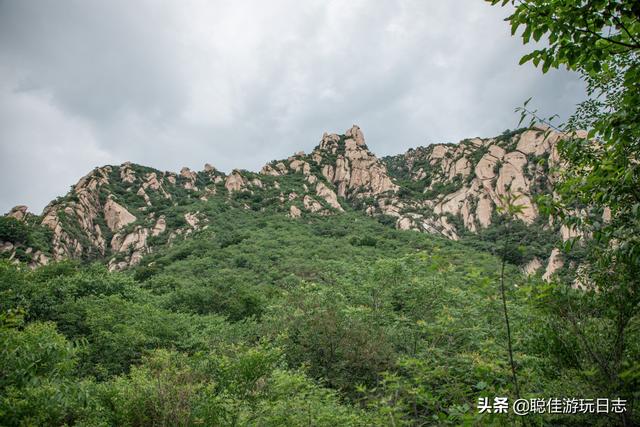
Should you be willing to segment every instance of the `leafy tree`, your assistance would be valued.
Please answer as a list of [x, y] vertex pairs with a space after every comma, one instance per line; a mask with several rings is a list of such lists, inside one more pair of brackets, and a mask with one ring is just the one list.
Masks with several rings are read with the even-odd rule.
[[[5, 389], [0, 391], [2, 425], [383, 425], [507, 425], [518, 421], [508, 416], [476, 413], [477, 397], [513, 394], [512, 374], [506, 353], [503, 305], [497, 287], [502, 258], [461, 243], [430, 235], [391, 229], [370, 218], [348, 212], [340, 215], [292, 220], [280, 214], [231, 209], [218, 212], [208, 228], [153, 252], [133, 271], [109, 272], [103, 264], [53, 263], [33, 271], [0, 259], [0, 312], [25, 312], [23, 318], [0, 330], [7, 343]], [[574, 374], [592, 370], [586, 359], [566, 357], [579, 340], [568, 336], [570, 328], [547, 329], [554, 319], [542, 310], [533, 310], [532, 301], [544, 302], [544, 297], [507, 284], [525, 282], [509, 259], [504, 265], [504, 283], [518, 383], [523, 396], [597, 395], [590, 376]], [[594, 420], [585, 417], [544, 415], [535, 425], [594, 425]], [[519, 241], [528, 231], [519, 226], [510, 228], [510, 242]], [[499, 255], [505, 239], [492, 239], [484, 247]], [[352, 244], [353, 237], [371, 236], [376, 245]], [[596, 315], [578, 319], [586, 322], [606, 332]], [[639, 339], [632, 334], [627, 339], [637, 348]]]
[[[541, 1], [529, 0], [489, 0], [491, 4], [513, 5], [513, 12], [508, 18], [514, 35], [520, 27], [523, 43], [547, 41], [522, 58], [521, 63], [529, 61], [546, 71], [563, 66], [580, 74], [586, 83], [588, 96], [567, 123], [555, 126], [552, 118], [545, 120], [565, 135], [558, 145], [559, 152], [566, 163], [560, 184], [556, 188], [559, 200], [543, 199], [543, 205], [566, 225], [580, 232], [579, 242], [586, 247], [587, 261], [580, 269], [578, 281], [565, 284], [587, 288], [583, 292], [554, 288], [543, 299], [580, 339], [573, 350], [598, 373], [597, 379], [600, 389], [611, 395], [623, 395], [629, 402], [629, 409], [620, 420], [625, 426], [633, 423], [632, 405], [639, 396], [640, 363], [632, 338], [638, 321], [640, 254], [640, 2], [633, 0], [608, 1], [562, 0]], [[528, 116], [534, 121], [543, 121], [536, 112], [528, 109], [526, 103], [521, 110], [523, 120]]]
[[14, 243], [26, 243], [28, 236], [28, 229], [26, 225], [22, 222], [13, 217], [5, 216], [0, 216], [0, 241], [6, 241]]
[[86, 382], [77, 382], [72, 375], [77, 359], [78, 347], [66, 340], [51, 322], [34, 322], [24, 325], [24, 313], [20, 310], [9, 310], [0, 314], [0, 424], [8, 426], [29, 425], [59, 425], [71, 423], [87, 409], [96, 412], [86, 394], [91, 386]]
[[[558, 190], [562, 197], [561, 203], [554, 205], [555, 213], [563, 216], [569, 225], [594, 233], [603, 251], [620, 261], [638, 265], [640, 258], [638, 236], [640, 212], [640, 165], [638, 157], [640, 150], [640, 6], [636, 0], [608, 1], [560, 0], [541, 2], [529, 0], [503, 0], [502, 4], [512, 3], [516, 9], [508, 18], [514, 35], [519, 27], [525, 26], [521, 36], [525, 44], [546, 36], [549, 44], [522, 57], [521, 63], [531, 61], [545, 72], [551, 67], [556, 68], [564, 66], [579, 73], [587, 83], [588, 99], [580, 105], [575, 115], [558, 129], [568, 137], [559, 142], [560, 153], [567, 162], [563, 180]], [[605, 222], [592, 216], [580, 217], [572, 214], [571, 208], [588, 206], [601, 213], [604, 208], [611, 210], [611, 221]], [[537, 119], [536, 112], [523, 108], [522, 113]], [[589, 129], [588, 135], [575, 134], [579, 128]], [[618, 241], [618, 245], [607, 245], [614, 240]], [[488, 0], [494, 5], [501, 0]]]

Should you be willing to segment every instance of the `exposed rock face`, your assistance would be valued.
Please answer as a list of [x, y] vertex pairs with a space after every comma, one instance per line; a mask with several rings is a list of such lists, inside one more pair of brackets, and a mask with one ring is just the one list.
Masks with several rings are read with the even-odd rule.
[[[261, 174], [265, 175], [278, 176], [285, 175], [290, 172], [286, 165], [282, 162], [278, 162], [274, 164], [268, 164], [263, 167], [260, 172]], [[293, 168], [297, 168], [300, 169], [298, 165], [302, 162], [294, 160], [290, 163], [293, 163]], [[294, 169], [295, 172], [298, 169]]]
[[289, 216], [292, 218], [299, 218], [301, 215], [301, 211], [297, 206], [293, 205], [291, 205], [289, 211]]
[[186, 213], [184, 216], [186, 222], [193, 228], [197, 227], [199, 223], [199, 219], [196, 214], [192, 213]]
[[122, 206], [111, 199], [108, 199], [104, 206], [104, 215], [105, 221], [110, 230], [114, 232], [119, 231], [123, 227], [135, 221], [137, 218]]
[[164, 216], [161, 216], [157, 221], [152, 230], [151, 235], [153, 236], [157, 236], [163, 233], [166, 229], [166, 221]]
[[296, 160], [291, 161], [289, 165], [291, 169], [295, 172], [301, 172], [305, 175], [308, 175], [310, 172], [310, 167], [308, 163], [302, 160], [294, 159]]
[[10, 252], [13, 251], [14, 247], [14, 245], [10, 242], [0, 242], [0, 253]]
[[122, 181], [128, 183], [132, 183], [136, 180], [136, 176], [134, 171], [131, 166], [131, 162], [125, 162], [125, 163], [121, 165], [120, 172], [120, 177]]
[[410, 216], [406, 216], [402, 218], [397, 222], [397, 227], [402, 230], [414, 230], [418, 231], [415, 225]]
[[532, 260], [523, 267], [523, 272], [527, 275], [529, 276], [534, 274], [541, 269], [543, 265], [542, 264], [540, 260], [541, 259], [535, 258]]
[[[316, 194], [322, 197], [333, 207], [338, 210], [343, 210], [337, 197], [356, 199], [376, 196], [383, 193], [397, 191], [399, 187], [394, 183], [387, 173], [386, 166], [367, 149], [363, 133], [358, 126], [354, 126], [342, 135], [325, 133], [317, 146], [309, 156], [300, 151], [288, 159], [288, 166], [283, 162], [273, 162], [264, 166], [260, 173], [264, 175], [275, 176], [280, 176], [292, 173], [302, 173], [309, 184], [318, 184], [321, 177], [330, 185], [323, 184], [316, 188]], [[312, 170], [312, 163], [321, 170], [322, 176], [314, 174]], [[336, 189], [330, 188], [332, 184]], [[335, 199], [331, 193], [336, 194]]]
[[239, 191], [243, 190], [246, 186], [246, 182], [242, 176], [238, 171], [234, 170], [230, 175], [226, 177], [225, 183], [225, 187], [230, 194], [235, 191]]
[[192, 171], [187, 167], [183, 167], [180, 172], [180, 176], [185, 179], [184, 186], [185, 189], [190, 190], [196, 190], [197, 192], [197, 188], [195, 184], [197, 179], [197, 173], [196, 173]]
[[[461, 231], [448, 228], [443, 219], [452, 216], [459, 217], [465, 229], [474, 232], [480, 227], [489, 227], [497, 207], [503, 206], [505, 195], [517, 196], [516, 204], [522, 205], [522, 212], [517, 215], [528, 224], [534, 222], [539, 215], [532, 198], [538, 193], [552, 190], [553, 178], [548, 172], [549, 168], [558, 164], [558, 157], [555, 145], [559, 138], [558, 134], [545, 135], [543, 129], [533, 129], [520, 132], [516, 132], [499, 138], [466, 140], [456, 145], [433, 145], [409, 150], [405, 155], [385, 158], [392, 176], [410, 179], [418, 184], [424, 182], [424, 202], [418, 203], [414, 200], [407, 200], [404, 212], [431, 211], [430, 215], [421, 214], [426, 229], [432, 228], [452, 238]], [[397, 204], [398, 198], [391, 198], [386, 204]], [[546, 166], [541, 168], [540, 161]], [[408, 221], [403, 221], [405, 228]]]
[[13, 207], [7, 214], [7, 216], [12, 217], [16, 219], [21, 221], [25, 219], [28, 214], [28, 207], [24, 205], [20, 205]]
[[29, 263], [29, 267], [33, 269], [39, 266], [46, 265], [49, 263], [50, 259], [47, 255], [42, 252], [38, 250], [34, 254], [32, 258], [32, 261]]
[[345, 134], [346, 137], [354, 140], [357, 146], [363, 146], [365, 145], [365, 141], [363, 133], [357, 125], [353, 125]]
[[[158, 191], [167, 199], [171, 198], [170, 194], [165, 190], [161, 182], [158, 178], [157, 173], [153, 172], [146, 174], [144, 182], [141, 188], [143, 192], [148, 189]], [[175, 185], [175, 179], [173, 179], [173, 185]]]
[[[107, 166], [95, 169], [79, 181], [66, 196], [49, 204], [43, 212], [40, 223], [52, 230], [51, 254], [33, 254], [34, 263], [44, 263], [49, 256], [56, 260], [67, 258], [80, 258], [97, 255], [106, 257], [119, 253], [123, 245], [127, 247], [132, 239], [138, 243], [133, 256], [109, 265], [113, 268], [119, 268], [130, 264], [152, 249], [139, 247], [146, 243], [146, 235], [158, 235], [166, 231], [167, 225], [165, 218], [156, 219], [152, 213], [147, 214], [146, 210], [156, 204], [171, 205], [172, 195], [179, 186], [192, 191], [199, 191], [195, 185], [199, 174], [184, 167], [179, 176], [171, 172], [162, 172], [143, 167], [128, 162], [118, 166]], [[205, 173], [210, 182], [203, 190], [203, 196], [215, 194], [217, 184], [223, 181], [225, 175], [210, 167], [206, 167]], [[120, 234], [124, 227], [135, 222], [141, 225], [130, 237]], [[135, 195], [140, 200], [131, 206], [131, 195]], [[105, 241], [105, 235], [114, 235], [110, 242]]]
[[111, 247], [114, 252], [119, 253], [131, 253], [125, 256], [123, 260], [117, 262], [115, 258], [109, 262], [109, 270], [118, 270], [138, 264], [146, 253], [148, 253], [149, 249], [147, 245], [147, 239], [149, 235], [149, 230], [138, 226], [130, 233], [125, 236], [119, 234], [115, 234], [111, 242]]
[[261, 174], [265, 175], [278, 176], [282, 174], [277, 170], [275, 169], [270, 165], [266, 165], [264, 166], [263, 166], [260, 172]]
[[[386, 192], [394, 192], [398, 190], [398, 186], [393, 183], [387, 172], [386, 166], [373, 155], [366, 147], [364, 136], [360, 128], [354, 126], [345, 133], [344, 139], [335, 134], [325, 134], [321, 142], [314, 152], [316, 163], [322, 164], [322, 173], [326, 180], [336, 185], [338, 195], [342, 197], [355, 197], [359, 198], [376, 196]], [[328, 153], [337, 154], [336, 162], [325, 162]]]
[[549, 258], [548, 263], [542, 278], [546, 281], [550, 280], [553, 274], [559, 269], [563, 267], [564, 263], [559, 250], [554, 248]]
[[312, 213], [314, 213], [318, 212], [322, 210], [322, 205], [317, 201], [311, 197], [307, 195], [305, 195], [303, 199], [303, 204], [306, 210]]
[[[45, 207], [41, 224], [50, 228], [53, 232], [52, 245], [52, 256], [57, 260], [68, 258], [77, 258], [86, 253], [96, 252], [101, 255], [105, 255], [106, 243], [103, 237], [103, 232], [96, 220], [100, 217], [104, 217], [105, 213], [99, 195], [99, 189], [110, 182], [108, 178], [113, 169], [109, 166], [97, 168], [81, 179], [73, 188], [72, 192], [75, 199], [60, 205], [52, 203]], [[68, 231], [66, 223], [70, 221], [75, 222], [82, 235], [77, 235]], [[81, 245], [81, 239], [88, 239], [90, 248]], [[115, 225], [117, 212], [113, 212], [111, 219]], [[63, 224], [60, 214], [66, 219]], [[126, 221], [126, 214], [122, 220]]]
[[[121, 165], [97, 168], [79, 181], [67, 196], [50, 204], [43, 212], [41, 224], [52, 230], [52, 251], [36, 258], [44, 261], [45, 257], [56, 259], [100, 256], [110, 260], [110, 268], [118, 269], [133, 265], [153, 249], [148, 242], [170, 242], [179, 237], [183, 238], [213, 219], [197, 206], [190, 212], [180, 211], [186, 223], [172, 226], [176, 222], [155, 214], [173, 206], [184, 206], [195, 202], [226, 203], [242, 209], [274, 209], [293, 218], [300, 218], [303, 211], [323, 215], [340, 214], [348, 204], [371, 216], [387, 215], [399, 229], [438, 234], [457, 240], [468, 232], [477, 233], [493, 224], [497, 210], [504, 202], [505, 195], [516, 196], [523, 210], [517, 215], [526, 223], [539, 224], [539, 214], [533, 201], [536, 194], [552, 192], [556, 177], [551, 171], [559, 162], [556, 145], [561, 135], [538, 128], [506, 133], [496, 138], [474, 138], [455, 144], [438, 144], [412, 149], [401, 155], [379, 159], [368, 150], [362, 129], [355, 125], [343, 134], [326, 133], [311, 153], [298, 152], [287, 159], [273, 161], [263, 167], [259, 175], [248, 171], [233, 170], [228, 176], [207, 163], [201, 173], [185, 167], [178, 173], [157, 171], [127, 162]], [[546, 278], [562, 264], [560, 253], [554, 253], [549, 260], [540, 259], [524, 268], [528, 273], [545, 267]], [[29, 215], [25, 206], [15, 208], [8, 214], [22, 220]], [[574, 236], [574, 231], [557, 227], [564, 239]], [[147, 239], [163, 234], [167, 232], [167, 239]]]
[[152, 205], [151, 200], [147, 193], [146, 192], [143, 187], [140, 187], [137, 192], [136, 195], [143, 197], [143, 198], [148, 206], [150, 206]]
[[329, 205], [335, 209], [339, 211], [344, 211], [343, 207], [338, 202], [336, 194], [322, 182], [318, 182], [316, 186], [316, 194], [326, 200]]
[[[417, 196], [407, 198], [388, 197], [368, 212], [372, 214], [381, 213], [397, 217], [396, 227], [403, 229], [414, 229], [442, 234], [455, 240], [463, 231], [476, 232], [491, 225], [498, 207], [502, 207], [507, 196], [516, 197], [515, 203], [523, 208], [517, 215], [524, 223], [532, 224], [540, 217], [533, 199], [538, 193], [552, 193], [557, 176], [550, 172], [560, 162], [556, 146], [562, 135], [542, 127], [508, 133], [497, 138], [465, 140], [458, 144], [439, 144], [409, 150], [405, 155], [384, 158], [390, 174], [395, 179], [407, 179], [414, 182], [413, 188], [423, 188], [421, 202]], [[532, 264], [527, 268], [531, 271], [543, 267]], [[558, 264], [559, 253], [549, 261]], [[572, 234], [567, 230], [562, 231], [565, 238]], [[458, 224], [452, 224], [451, 218], [458, 218]], [[398, 217], [395, 212], [403, 212]]]

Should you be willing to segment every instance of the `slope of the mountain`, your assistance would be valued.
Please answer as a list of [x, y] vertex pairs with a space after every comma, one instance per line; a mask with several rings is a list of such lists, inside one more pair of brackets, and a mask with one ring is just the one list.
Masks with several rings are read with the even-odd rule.
[[[426, 213], [423, 217], [405, 216], [401, 222], [402, 228], [414, 228], [435, 229], [455, 240], [464, 229], [474, 232], [481, 228], [490, 226], [495, 208], [503, 205], [503, 198], [509, 194], [516, 196], [523, 209], [518, 217], [531, 225], [539, 215], [532, 199], [536, 194], [552, 192], [555, 176], [551, 171], [558, 166], [559, 161], [555, 145], [559, 137], [557, 133], [546, 134], [544, 129], [534, 129], [506, 132], [498, 138], [464, 140], [457, 144], [437, 144], [410, 150], [403, 155], [384, 158], [393, 177], [400, 181], [407, 190], [409, 205], [425, 208]], [[451, 216], [461, 218], [462, 227], [454, 227], [447, 219]]]
[[28, 212], [27, 206], [21, 205], [11, 208], [11, 211], [4, 216], [0, 217], [0, 257], [8, 259], [15, 262], [23, 262], [28, 264], [32, 268], [42, 265], [47, 264], [50, 258], [51, 249], [52, 233], [49, 228], [41, 224], [41, 217]]
[[[555, 146], [561, 135], [541, 128], [523, 129], [487, 139], [475, 138], [455, 144], [436, 144], [409, 150], [406, 154], [379, 159], [368, 149], [361, 128], [354, 126], [343, 134], [324, 134], [320, 142], [309, 155], [300, 151], [289, 158], [268, 163], [257, 173], [237, 169], [226, 175], [208, 164], [199, 172], [183, 168], [180, 173], [166, 172], [130, 163], [96, 168], [78, 182], [68, 194], [51, 202], [40, 216], [27, 214], [25, 207], [14, 208], [8, 215], [22, 221], [29, 216], [31, 223], [51, 230], [50, 246], [36, 249], [28, 247], [19, 254], [33, 266], [67, 258], [104, 259], [112, 269], [122, 269], [137, 264], [156, 247], [169, 244], [207, 226], [222, 209], [247, 209], [283, 213], [295, 219], [308, 214], [327, 215], [352, 210], [360, 211], [396, 228], [438, 234], [454, 240], [470, 234], [481, 235], [499, 222], [496, 214], [506, 195], [515, 195], [523, 208], [520, 218], [524, 224], [539, 230], [559, 232], [566, 238], [569, 231], [559, 229], [547, 218], [541, 218], [532, 199], [538, 194], [552, 192], [559, 159]], [[530, 259], [526, 269], [533, 271], [547, 264], [545, 274], [551, 274], [561, 263], [550, 251]], [[4, 257], [15, 257], [17, 246], [12, 241], [0, 238]]]
[[[585, 341], [612, 347], [615, 324], [592, 306], [590, 294], [578, 320], [589, 326], [586, 337], [575, 334], [575, 317], [563, 323], [551, 313], [566, 302], [566, 290], [521, 274], [519, 267], [537, 258], [541, 266], [550, 249], [544, 242], [562, 238], [562, 232], [530, 204], [520, 220], [509, 223], [511, 253], [504, 253], [507, 262], [489, 252], [500, 246], [505, 229], [497, 210], [505, 194], [519, 194], [527, 204], [540, 192], [552, 191], [556, 156], [539, 129], [523, 130], [494, 139], [422, 148], [381, 160], [368, 150], [361, 131], [354, 127], [343, 135], [326, 135], [310, 154], [301, 153], [267, 164], [260, 173], [238, 170], [225, 174], [207, 165], [203, 171], [164, 172], [129, 163], [95, 169], [38, 216], [19, 206], [0, 219], [0, 237], [5, 257], [40, 265], [43, 256], [58, 260], [73, 258], [94, 262], [62, 261], [31, 270], [0, 259], [0, 367], [0, 425], [156, 426], [161, 425], [312, 425], [316, 426], [457, 425], [507, 425], [522, 417], [478, 411], [478, 402], [486, 396], [515, 396], [507, 349], [512, 341], [521, 396], [605, 396], [609, 384], [593, 383], [597, 363], [586, 357]], [[616, 425], [618, 414], [564, 414], [547, 412], [528, 415], [534, 425]], [[638, 360], [638, 327], [631, 327], [625, 338], [630, 343], [625, 364]], [[540, 146], [539, 154], [529, 153], [521, 168], [514, 163], [528, 138]], [[465, 200], [487, 198], [488, 214], [470, 202], [464, 213]], [[455, 194], [464, 194], [458, 210], [444, 211]], [[445, 217], [456, 236], [441, 226]], [[416, 231], [403, 230], [407, 217]], [[631, 377], [629, 396], [638, 388]], [[504, 325], [508, 300], [509, 332]]]
[[[499, 290], [500, 258], [441, 236], [394, 229], [348, 206], [333, 215], [318, 215], [303, 211], [298, 219], [287, 217], [287, 206], [302, 206], [299, 198], [283, 204], [271, 203], [252, 188], [219, 195], [173, 208], [186, 223], [175, 227], [167, 216], [166, 230], [155, 238], [183, 229], [190, 232], [188, 239], [174, 238], [170, 246], [150, 242], [150, 253], [127, 273], [107, 272], [105, 265], [60, 262], [31, 271], [0, 260], [0, 337], [5, 347], [0, 356], [6, 373], [0, 386], [0, 425], [178, 425], [184, 419], [184, 425], [312, 425], [322, 426], [451, 425], [495, 425], [491, 414], [477, 412], [476, 404], [482, 396], [509, 396], [513, 391], [506, 347], [503, 307]], [[586, 395], [593, 390], [593, 374], [566, 356], [568, 349], [580, 345], [571, 328], [551, 327], [547, 311], [540, 308], [548, 291], [536, 278], [526, 279], [510, 264], [506, 272], [511, 331], [519, 364], [518, 379], [523, 395]], [[593, 425], [586, 414], [541, 414], [537, 425]], [[300, 180], [288, 182], [293, 176], [277, 176], [280, 189], [267, 189], [265, 195], [294, 192]], [[190, 227], [183, 216], [196, 208], [202, 227]], [[615, 425], [603, 414], [594, 425]], [[637, 332], [626, 338], [637, 343]]]
[[[396, 230], [345, 206], [344, 213], [323, 216], [303, 212], [299, 219], [288, 218], [286, 209], [243, 209], [259, 193], [233, 191], [232, 196], [194, 203], [210, 221], [198, 229], [168, 226], [161, 236], [178, 229], [192, 230], [188, 239], [174, 239], [170, 247], [152, 243], [153, 251], [130, 274], [108, 273], [102, 264], [84, 265], [72, 262], [55, 263], [32, 271], [0, 261], [0, 309], [0, 336], [7, 350], [1, 353], [6, 373], [0, 400], [0, 425], [19, 425], [25, 419], [34, 425], [283, 425], [352, 426], [389, 425], [389, 397], [401, 396], [392, 413], [399, 426], [409, 419], [438, 421], [433, 417], [467, 416], [455, 407], [468, 404], [470, 416], [478, 391], [471, 386], [485, 381], [489, 392], [504, 393], [509, 375], [503, 356], [499, 301], [495, 297], [495, 280], [499, 259], [438, 236]], [[519, 337], [527, 338], [520, 322], [532, 323], [525, 294], [509, 299]], [[403, 399], [411, 399], [415, 382], [430, 384], [423, 393], [438, 402], [436, 407], [420, 397], [418, 407], [404, 406]], [[438, 374], [430, 365], [416, 370], [408, 365], [424, 359], [451, 370]], [[279, 175], [280, 189], [292, 193], [295, 186]], [[402, 374], [393, 382], [382, 380], [393, 370]], [[509, 266], [508, 277], [519, 277], [517, 270]], [[449, 387], [460, 388], [464, 393], [449, 393]], [[289, 204], [305, 209], [297, 198]], [[207, 204], [216, 205], [215, 211], [204, 211]], [[128, 228], [144, 218], [138, 218], [118, 231]], [[140, 213], [127, 204], [132, 216]], [[137, 177], [141, 170], [130, 165]]]

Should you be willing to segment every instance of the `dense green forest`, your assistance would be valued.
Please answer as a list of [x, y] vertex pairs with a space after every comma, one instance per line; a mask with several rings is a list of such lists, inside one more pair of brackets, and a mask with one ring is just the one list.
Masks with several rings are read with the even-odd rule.
[[[479, 414], [476, 408], [478, 397], [513, 396], [498, 287], [500, 259], [465, 244], [414, 232], [396, 230], [353, 212], [330, 217], [310, 216], [303, 221], [246, 210], [226, 210], [200, 234], [150, 256], [150, 264], [121, 273], [108, 273], [103, 265], [60, 262], [31, 271], [3, 261], [0, 272], [2, 363], [0, 417], [2, 425], [458, 425], [468, 423], [509, 425], [515, 422], [512, 414]], [[581, 355], [577, 336], [565, 328], [547, 304], [549, 299], [559, 297], [538, 279], [527, 279], [514, 267], [507, 267], [508, 298], [521, 393], [525, 396], [600, 398], [605, 385], [595, 382], [587, 360]], [[610, 425], [612, 415], [545, 415], [530, 416], [534, 423]], [[594, 324], [606, 345], [607, 326], [594, 314], [582, 320]], [[629, 356], [636, 358], [640, 350], [636, 344]], [[637, 334], [627, 338], [638, 344]]]
[[[37, 216], [20, 209], [0, 218], [0, 426], [423, 426], [427, 425], [640, 426], [637, 403], [640, 398], [640, 194], [640, 8], [635, 1], [488, 0], [493, 4], [509, 5], [511, 30], [526, 43], [548, 39], [521, 59], [543, 69], [566, 67], [582, 75], [589, 97], [564, 125], [540, 116], [526, 103], [518, 110], [531, 125], [490, 140], [472, 139], [457, 145], [423, 148], [377, 162], [356, 125], [344, 135], [326, 135], [313, 153], [266, 165], [261, 174], [238, 170], [228, 176], [210, 167], [201, 172], [165, 173], [129, 163], [96, 169]], [[540, 144], [554, 131], [556, 146], [521, 154], [530, 193], [504, 186], [500, 199], [486, 210], [486, 225], [441, 209], [448, 196], [470, 189], [481, 171], [493, 187], [504, 169], [502, 161], [479, 165], [489, 152], [515, 152], [524, 138]], [[540, 271], [524, 272], [531, 263], [555, 259], [565, 262], [544, 280]], [[460, 162], [467, 177], [438, 168]], [[477, 214], [482, 194], [475, 192], [467, 200]], [[526, 416], [515, 414], [515, 401], [529, 404]], [[557, 153], [562, 168], [549, 169], [550, 158]], [[360, 181], [353, 186], [342, 178], [353, 172]], [[346, 158], [359, 167], [345, 170]], [[525, 206], [537, 214], [526, 217]]]

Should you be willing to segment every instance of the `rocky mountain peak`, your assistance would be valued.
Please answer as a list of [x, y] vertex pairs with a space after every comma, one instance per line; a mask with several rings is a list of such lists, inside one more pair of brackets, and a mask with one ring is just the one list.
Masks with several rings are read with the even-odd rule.
[[5, 215], [12, 217], [20, 221], [22, 221], [30, 214], [28, 211], [28, 207], [24, 205], [18, 205], [14, 207]]
[[311, 158], [321, 170], [322, 176], [330, 183], [336, 186], [339, 197], [362, 198], [375, 196], [387, 192], [394, 192], [398, 190], [398, 186], [393, 183], [387, 172], [386, 167], [366, 146], [364, 135], [359, 126], [355, 125], [342, 135], [325, 133], [320, 143], [312, 153]]
[[353, 125], [350, 129], [345, 132], [346, 137], [354, 140], [358, 146], [362, 146], [366, 145], [365, 142], [364, 136], [361, 130], [357, 125]]
[[[380, 159], [368, 149], [362, 129], [355, 125], [341, 134], [326, 132], [311, 153], [297, 152], [288, 158], [267, 163], [259, 173], [235, 169], [227, 175], [206, 163], [203, 171], [193, 171], [184, 166], [179, 173], [161, 171], [127, 162], [120, 165], [99, 167], [80, 179], [68, 194], [51, 202], [37, 221], [52, 232], [50, 257], [55, 259], [74, 258], [107, 258], [111, 268], [125, 268], [138, 262], [157, 245], [169, 243], [206, 227], [208, 222], [216, 220], [209, 205], [224, 204], [237, 208], [258, 210], [273, 209], [295, 219], [307, 214], [327, 215], [340, 213], [350, 206], [397, 228], [437, 234], [456, 240], [470, 233], [482, 233], [496, 224], [498, 209], [507, 195], [515, 196], [523, 208], [518, 217], [526, 224], [544, 229], [554, 229], [553, 221], [541, 218], [534, 202], [536, 194], [552, 192], [557, 175], [554, 170], [560, 163], [556, 147], [561, 135], [541, 127], [508, 131], [497, 137], [466, 139], [456, 144], [437, 144], [409, 149], [406, 153]], [[20, 219], [28, 216], [26, 207], [18, 206], [7, 215]], [[547, 273], [562, 264], [555, 255], [547, 263]], [[528, 270], [540, 268], [548, 257], [529, 264]], [[566, 230], [556, 230], [563, 238], [571, 234]]]

